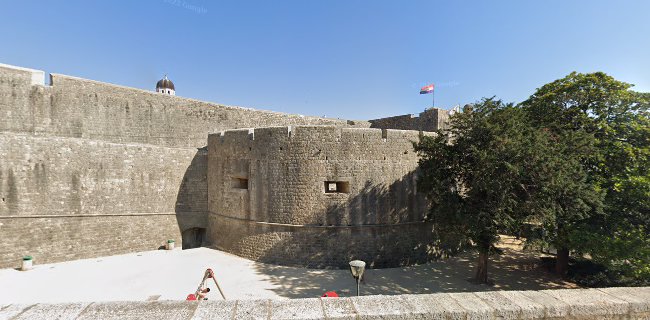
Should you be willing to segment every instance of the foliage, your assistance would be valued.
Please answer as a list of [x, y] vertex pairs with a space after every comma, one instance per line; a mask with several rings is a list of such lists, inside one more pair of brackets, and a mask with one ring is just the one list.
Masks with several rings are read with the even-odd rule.
[[[605, 235], [600, 233], [590, 232], [575, 232], [573, 242], [581, 244], [578, 248], [590, 252], [592, 261], [597, 264], [604, 266], [611, 275], [619, 275], [615, 278], [622, 279], [629, 278], [650, 283], [650, 246], [650, 237], [644, 226], [637, 226], [627, 225], [627, 228], [615, 229], [611, 235]], [[599, 248], [595, 251], [593, 248]]]
[[[602, 195], [602, 207], [593, 202], [590, 210], [580, 212], [574, 208], [556, 208], [541, 216], [548, 236], [558, 248], [564, 246], [577, 252], [590, 254], [595, 262], [606, 266], [610, 276], [618, 272], [623, 277], [647, 278], [650, 264], [648, 234], [650, 227], [650, 123], [648, 115], [649, 95], [630, 90], [632, 85], [617, 80], [601, 72], [587, 74], [572, 73], [566, 77], [543, 86], [521, 105], [526, 112], [533, 126], [549, 131], [558, 138], [558, 143], [568, 146], [575, 145], [572, 137], [591, 135], [593, 148], [586, 152], [567, 150], [566, 156], [580, 162], [587, 183]], [[572, 187], [568, 185], [561, 189], [569, 191]], [[557, 200], [561, 198], [548, 197]]]
[[487, 281], [487, 255], [494, 251], [499, 232], [516, 232], [524, 223], [542, 228], [539, 237], [530, 239], [530, 243], [555, 246], [558, 250], [557, 272], [564, 275], [569, 267], [569, 252], [575, 252], [577, 258], [590, 257], [594, 272], [580, 275], [582, 269], [572, 266], [571, 277], [589, 283], [648, 283], [650, 276], [650, 94], [633, 92], [630, 85], [600, 72], [588, 74], [572, 73], [566, 77], [542, 86], [527, 100], [516, 106], [492, 98], [480, 101], [470, 110], [451, 116], [449, 131], [438, 131], [436, 136], [423, 136], [414, 146], [420, 157], [419, 187], [426, 192], [431, 203], [430, 219], [434, 221], [438, 235], [443, 239], [455, 239], [454, 245], [468, 244], [479, 251], [479, 270], [476, 278], [481, 282]]
[[478, 282], [487, 282], [487, 256], [497, 251], [495, 246], [499, 232], [516, 231], [527, 214], [525, 203], [530, 196], [529, 188], [535, 160], [542, 156], [544, 148], [536, 148], [537, 142], [547, 141], [541, 131], [529, 130], [520, 109], [492, 98], [483, 100], [473, 106], [473, 110], [456, 114], [450, 119], [450, 130], [437, 132], [437, 136], [423, 136], [414, 146], [420, 157], [420, 176], [418, 182], [419, 187], [426, 192], [431, 203], [430, 219], [435, 223], [438, 235], [444, 239], [455, 239], [462, 244], [469, 244], [479, 252], [479, 266], [476, 278]]

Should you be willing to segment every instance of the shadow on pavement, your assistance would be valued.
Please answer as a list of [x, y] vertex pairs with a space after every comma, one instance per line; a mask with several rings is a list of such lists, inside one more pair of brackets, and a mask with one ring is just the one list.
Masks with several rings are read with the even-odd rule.
[[[458, 256], [417, 266], [385, 269], [368, 269], [364, 280], [361, 284], [361, 295], [370, 295], [425, 294], [429, 293], [506, 290], [534, 290], [568, 288], [576, 288], [575, 284], [560, 279], [542, 267], [537, 253], [523, 251], [519, 248], [503, 247], [504, 255], [491, 257], [489, 273], [493, 285], [483, 285], [473, 284], [470, 280], [473, 276], [476, 253], [465, 253]], [[320, 297], [325, 291], [335, 291], [342, 296], [351, 296], [356, 294], [356, 285], [348, 270], [322, 270], [288, 267], [258, 263], [255, 267], [256, 272], [268, 276], [273, 284], [277, 286], [273, 291], [280, 296], [290, 298]]]

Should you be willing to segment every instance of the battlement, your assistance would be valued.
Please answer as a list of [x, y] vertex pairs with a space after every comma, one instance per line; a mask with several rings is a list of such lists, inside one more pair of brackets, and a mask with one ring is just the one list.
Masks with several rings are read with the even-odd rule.
[[234, 156], [273, 159], [287, 158], [321, 160], [358, 160], [371, 161], [376, 160], [383, 161], [387, 160], [417, 162], [417, 155], [413, 150], [412, 143], [419, 140], [420, 135], [433, 135], [433, 133], [410, 130], [358, 128], [345, 128], [333, 126], [285, 126], [281, 127], [270, 127], [229, 130], [209, 135], [208, 140], [210, 152], [217, 152]]
[[376, 148], [383, 146], [394, 147], [396, 143], [410, 143], [419, 140], [420, 135], [431, 135], [435, 133], [412, 130], [363, 128], [349, 128], [333, 126], [284, 126], [280, 127], [268, 127], [227, 130], [217, 133], [210, 134], [208, 139], [217, 145], [226, 144], [266, 147], [270, 144], [293, 144], [308, 143], [314, 145], [318, 144], [359, 145]]
[[438, 130], [447, 128], [447, 122], [450, 114], [448, 110], [436, 108], [429, 108], [417, 116], [412, 114], [402, 115], [370, 120], [371, 128], [396, 129], [425, 131], [432, 132]]

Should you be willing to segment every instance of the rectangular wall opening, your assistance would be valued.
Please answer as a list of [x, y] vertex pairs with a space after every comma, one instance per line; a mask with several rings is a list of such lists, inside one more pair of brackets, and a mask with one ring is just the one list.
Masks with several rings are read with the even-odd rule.
[[349, 193], [350, 191], [349, 181], [325, 181], [324, 183], [325, 193]]
[[231, 187], [235, 189], [248, 189], [248, 179], [244, 178], [239, 178], [233, 177], [231, 181]]

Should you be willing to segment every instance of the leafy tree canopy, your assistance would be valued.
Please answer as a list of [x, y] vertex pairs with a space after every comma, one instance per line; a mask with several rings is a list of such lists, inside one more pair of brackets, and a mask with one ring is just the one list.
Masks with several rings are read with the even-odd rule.
[[414, 145], [421, 158], [419, 186], [428, 194], [431, 205], [430, 219], [436, 224], [436, 230], [443, 243], [468, 244], [480, 252], [476, 280], [486, 283], [488, 256], [494, 249], [500, 232], [517, 232], [524, 221], [543, 228], [543, 237], [532, 240], [550, 243], [558, 249], [557, 272], [566, 274], [569, 252], [588, 253], [596, 261], [637, 279], [649, 276], [650, 254], [650, 165], [650, 120], [649, 116], [650, 94], [634, 92], [630, 84], [618, 81], [601, 72], [589, 74], [574, 73], [541, 87], [527, 100], [516, 106], [491, 98], [476, 103], [473, 108], [450, 117], [450, 130], [437, 132], [436, 136], [424, 136]]
[[[589, 253], [594, 260], [613, 269], [626, 269], [628, 274], [634, 273], [636, 277], [648, 277], [650, 273], [634, 272], [629, 270], [646, 270], [650, 262], [648, 232], [650, 228], [650, 119], [649, 114], [650, 94], [631, 91], [632, 85], [619, 81], [601, 72], [582, 74], [574, 72], [563, 78], [542, 86], [528, 99], [521, 104], [533, 126], [548, 130], [556, 135], [560, 144], [571, 145], [570, 138], [576, 135], [592, 134], [594, 148], [587, 153], [569, 151], [565, 156], [573, 158], [578, 157], [589, 183], [602, 194], [602, 211], [595, 205], [590, 217], [573, 222], [563, 233], [551, 232], [552, 240], [578, 252]], [[561, 210], [552, 210], [547, 217], [555, 217], [554, 222], [546, 225], [551, 231], [570, 222]]]
[[522, 110], [496, 99], [484, 99], [473, 106], [472, 110], [457, 114], [451, 118], [450, 129], [433, 136], [423, 136], [415, 148], [421, 157], [420, 162], [421, 175], [419, 181], [420, 188], [428, 193], [432, 205], [430, 217], [435, 223], [438, 234], [446, 244], [451, 239], [473, 246], [479, 253], [479, 266], [476, 277], [477, 282], [487, 282], [487, 269], [488, 255], [496, 250], [495, 245], [499, 233], [515, 230], [528, 214], [526, 203], [530, 198], [536, 176], [543, 176], [533, 170], [544, 154], [546, 148], [550, 146], [547, 134], [540, 130], [531, 130], [524, 120]]

